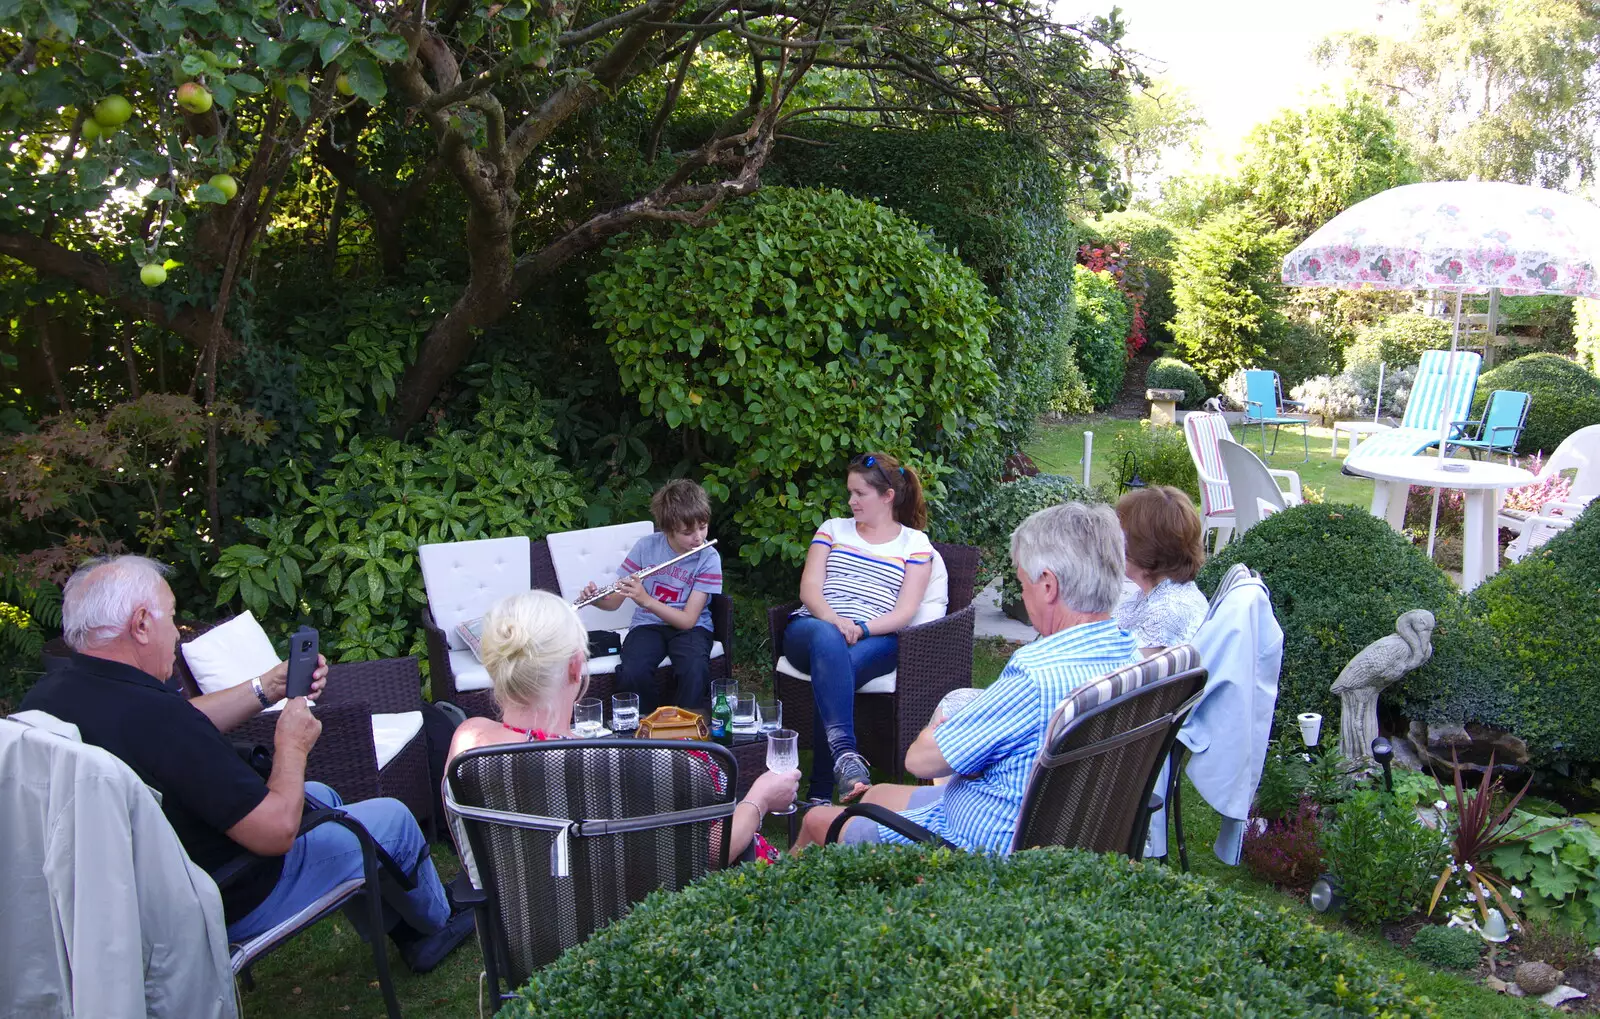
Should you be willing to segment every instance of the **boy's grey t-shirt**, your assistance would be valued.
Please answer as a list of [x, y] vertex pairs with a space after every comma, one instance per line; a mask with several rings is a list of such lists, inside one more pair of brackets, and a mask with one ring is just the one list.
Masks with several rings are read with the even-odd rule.
[[[641, 582], [647, 593], [669, 607], [682, 609], [693, 592], [698, 590], [710, 595], [722, 592], [722, 573], [719, 554], [715, 547], [709, 547], [668, 567], [643, 578]], [[672, 549], [664, 532], [655, 532], [638, 541], [616, 571], [619, 578], [671, 559], [679, 554]], [[633, 627], [645, 625], [665, 625], [665, 621], [651, 611], [636, 605], [629, 626]], [[696, 625], [709, 631], [714, 629], [708, 604], [702, 610]]]

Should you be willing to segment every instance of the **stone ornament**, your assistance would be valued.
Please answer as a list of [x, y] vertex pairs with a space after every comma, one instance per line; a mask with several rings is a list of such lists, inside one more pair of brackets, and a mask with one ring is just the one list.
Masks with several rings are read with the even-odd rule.
[[1377, 704], [1380, 693], [1405, 675], [1427, 662], [1432, 654], [1431, 635], [1436, 624], [1431, 611], [1419, 609], [1403, 613], [1395, 624], [1396, 633], [1379, 639], [1358, 653], [1341, 672], [1330, 689], [1341, 698], [1340, 749], [1345, 759], [1353, 764], [1369, 762], [1371, 741], [1378, 736]]

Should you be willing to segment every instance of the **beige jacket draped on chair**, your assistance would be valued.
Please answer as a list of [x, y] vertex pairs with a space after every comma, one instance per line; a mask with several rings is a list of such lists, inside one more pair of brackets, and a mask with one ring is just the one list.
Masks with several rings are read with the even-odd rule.
[[210, 1019], [237, 1015], [220, 894], [208, 874], [191, 862], [152, 793], [126, 764], [105, 750], [79, 742], [77, 728], [42, 712], [25, 712], [0, 721], [0, 831], [5, 832], [0, 863], [0, 1013], [8, 1017], [57, 1017]]

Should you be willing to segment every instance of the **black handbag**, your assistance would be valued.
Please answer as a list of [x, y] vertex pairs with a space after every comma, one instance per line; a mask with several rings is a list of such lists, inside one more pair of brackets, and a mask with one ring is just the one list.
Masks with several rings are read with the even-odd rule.
[[620, 654], [622, 640], [620, 635], [617, 631], [603, 630], [589, 630], [588, 634], [588, 653], [590, 658], [613, 656]]

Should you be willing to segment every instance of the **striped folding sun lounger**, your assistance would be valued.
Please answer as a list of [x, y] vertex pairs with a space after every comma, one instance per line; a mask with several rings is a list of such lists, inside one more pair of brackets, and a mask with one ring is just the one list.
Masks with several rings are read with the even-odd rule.
[[1470, 409], [1475, 391], [1481, 358], [1476, 352], [1433, 350], [1423, 354], [1400, 427], [1374, 435], [1362, 442], [1346, 459], [1346, 464], [1363, 457], [1417, 455], [1438, 444], [1441, 436], [1441, 421], [1452, 422], [1465, 420]]

